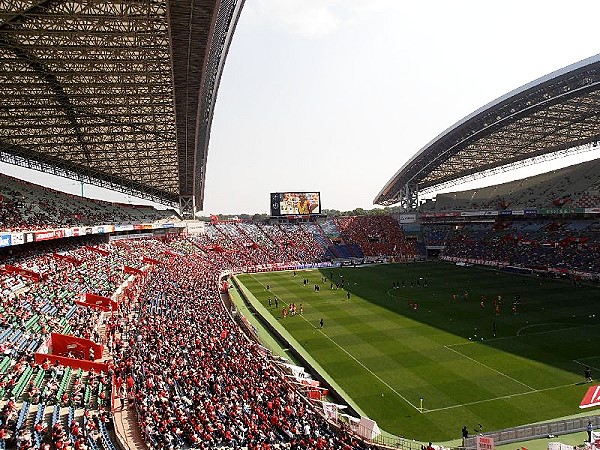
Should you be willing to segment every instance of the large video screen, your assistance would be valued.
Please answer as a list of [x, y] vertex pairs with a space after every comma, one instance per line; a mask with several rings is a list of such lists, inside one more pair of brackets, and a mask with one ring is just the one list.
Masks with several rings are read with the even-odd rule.
[[272, 216], [303, 215], [321, 214], [320, 193], [318, 192], [286, 192], [284, 193], [271, 193], [271, 205], [270, 207]]

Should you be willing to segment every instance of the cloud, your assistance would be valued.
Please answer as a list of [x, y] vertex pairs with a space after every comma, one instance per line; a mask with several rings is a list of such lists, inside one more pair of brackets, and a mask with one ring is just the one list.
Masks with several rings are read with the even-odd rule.
[[344, 26], [361, 23], [361, 21], [368, 20], [369, 14], [377, 14], [383, 11], [389, 11], [401, 9], [403, 3], [396, 0], [246, 0], [243, 13], [246, 19], [252, 22], [257, 26], [274, 26], [287, 33], [310, 39], [319, 39], [334, 33]]
[[247, 1], [244, 8], [244, 13], [251, 17], [257, 25], [267, 24], [277, 27], [288, 33], [312, 39], [320, 38], [334, 33], [340, 25], [340, 19], [333, 7], [339, 2], [332, 0], [256, 0], [255, 2]]

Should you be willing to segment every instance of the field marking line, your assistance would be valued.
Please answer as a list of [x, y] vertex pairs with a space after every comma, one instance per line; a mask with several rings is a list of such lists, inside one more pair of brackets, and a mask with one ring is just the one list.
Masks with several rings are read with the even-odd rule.
[[[363, 362], [359, 360], [355, 357], [343, 347], [330, 337], [324, 333], [322, 329], [317, 330], [326, 337], [330, 341], [357, 363], [378, 380], [390, 390], [412, 407], [417, 411], [422, 412], [420, 408], [415, 405], [411, 402], [405, 397], [397, 391], [388, 383], [366, 366]], [[316, 329], [317, 327], [312, 324], [305, 319], [308, 323]]]
[[592, 366], [583, 363], [579, 361], [590, 359], [598, 358], [598, 356], [593, 356], [591, 357], [582, 358], [571, 360], [577, 364], [590, 367], [592, 369], [599, 371], [600, 369], [594, 366]]
[[[453, 405], [445, 407], [430, 409], [424, 409], [422, 410], [407, 399], [355, 357], [316, 326], [303, 316], [300, 317], [334, 344], [388, 388], [408, 404], [421, 413], [427, 413], [458, 408], [503, 399], [508, 399], [517, 396], [525, 395], [577, 385], [579, 383], [573, 383], [541, 389], [535, 389], [503, 373], [450, 347], [454, 346], [478, 343], [479, 342], [469, 342], [447, 345], [443, 346], [451, 351], [507, 378], [529, 389], [529, 391], [520, 393], [506, 395], [493, 398]], [[530, 334], [528, 335], [543, 334], [550, 332], [579, 328], [586, 325], [581, 326]], [[504, 339], [517, 337], [515, 336], [509, 336], [493, 339], [488, 339], [487, 341]], [[265, 285], [254, 278], [254, 273], [250, 276], [265, 288]], [[282, 303], [288, 304], [283, 301]]]
[[387, 296], [393, 299], [404, 300], [411, 300], [411, 297], [410, 297], [403, 295], [392, 295], [392, 291], [393, 291], [398, 288], [389, 288], [386, 292]]
[[[576, 326], [570, 327], [533, 333], [529, 333], [524, 335], [518, 335], [505, 336], [493, 338], [486, 339], [482, 342], [491, 342], [509, 339], [513, 339], [517, 337], [530, 336], [534, 336], [565, 331], [569, 331], [589, 327], [596, 327], [600, 326], [600, 324], [584, 324]], [[447, 347], [452, 347], [468, 345], [479, 343], [482, 343], [479, 341], [468, 341], [452, 344], [448, 344]], [[562, 324], [560, 323], [543, 323], [537, 325]]]
[[454, 405], [450, 406], [431, 409], [424, 410], [424, 413], [428, 413], [458, 408], [488, 402], [504, 399], [509, 399], [513, 397], [528, 395], [541, 392], [562, 388], [575, 386], [580, 383], [571, 383], [568, 384], [557, 386], [525, 392], [506, 395], [488, 399], [481, 400]]
[[535, 391], [535, 389], [524, 383], [508, 375], [489, 366], [456, 350], [445, 345], [444, 347], [453, 352], [471, 361], [484, 367], [517, 383], [527, 388], [531, 391]]
[[[520, 333], [525, 330], [529, 328], [548, 325], [564, 325], [563, 323], [555, 322], [550, 322], [548, 323], [542, 323], [536, 324], [526, 325], [522, 327], [517, 331], [516, 336], [520, 336]], [[549, 330], [536, 333], [531, 333], [534, 335], [541, 334], [558, 331], [571, 329], [576, 328], [578, 328], [582, 325], [578, 325], [580, 326], [563, 328], [558, 330]]]
[[[323, 332], [323, 330], [319, 328], [302, 315], [298, 314], [305, 321], [316, 330], [320, 332], [321, 334], [335, 345], [357, 363], [399, 397], [416, 410], [420, 412], [423, 412], [419, 407], [415, 405], [406, 398], [380, 377], [376, 374], [363, 363], [350, 353], [333, 339]], [[264, 286], [266, 286], [259, 281], [255, 279], [255, 281]], [[254, 279], [254, 275], [251, 275], [253, 279]]]

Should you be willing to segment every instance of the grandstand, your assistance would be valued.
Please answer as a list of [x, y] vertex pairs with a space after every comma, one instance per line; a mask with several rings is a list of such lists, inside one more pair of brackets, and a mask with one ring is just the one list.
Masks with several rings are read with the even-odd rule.
[[600, 55], [596, 55], [537, 79], [489, 103], [456, 123], [435, 138], [412, 157], [386, 184], [374, 199], [375, 204], [389, 205], [399, 203], [406, 209], [417, 209], [419, 194], [431, 192], [469, 180], [521, 166], [596, 148], [599, 138], [598, 125], [596, 119], [599, 104], [597, 97], [600, 86]]
[[[219, 295], [219, 274], [227, 270], [242, 271], [271, 269], [283, 263], [287, 267], [323, 262], [327, 250], [315, 239], [315, 224], [216, 223], [207, 225], [205, 234], [187, 237], [178, 235], [129, 239], [105, 239], [101, 234], [12, 246], [3, 250], [1, 282], [7, 302], [3, 305], [0, 339], [4, 356], [2, 367], [3, 442], [10, 446], [74, 445], [79, 439], [108, 450], [119, 443], [119, 432], [113, 433], [112, 413], [119, 412], [126, 395], [131, 395], [146, 439], [152, 448], [197, 446], [206, 447], [250, 445], [254, 442], [302, 442], [304, 446], [318, 445], [331, 449], [350, 441], [353, 448], [367, 447], [360, 438], [336, 428], [298, 388], [286, 381], [288, 375], [274, 359], [242, 333], [224, 308]], [[224, 364], [223, 353], [232, 360], [220, 369], [226, 377], [217, 383], [211, 367]], [[168, 433], [162, 427], [161, 422], [174, 415], [180, 423]], [[194, 404], [201, 419], [197, 424], [184, 420]], [[164, 397], [160, 409], [153, 406], [157, 395]], [[108, 298], [108, 304], [95, 304], [89, 299]], [[210, 383], [198, 390], [200, 378]], [[100, 354], [90, 356], [92, 348], [100, 348]], [[286, 398], [274, 410], [273, 401]], [[171, 355], [164, 360], [155, 351]], [[249, 385], [239, 391], [240, 380]], [[257, 397], [245, 396], [252, 391]]]
[[600, 160], [597, 159], [534, 176], [497, 185], [464, 191], [440, 194], [436, 195], [435, 200], [423, 203], [420, 207], [420, 211], [479, 210], [513, 210], [537, 208], [548, 209], [556, 209], [593, 208], [600, 207]]
[[[186, 221], [202, 206], [210, 126], [221, 74], [243, 1], [149, 2], [66, 1], [15, 3], [0, 15], [3, 93], [0, 118], [0, 157], [2, 161], [65, 176], [160, 202], [179, 211], [113, 203], [68, 195], [10, 177], [0, 176], [0, 387], [0, 448], [130, 449], [135, 448], [266, 448], [277, 445], [293, 448], [357, 449], [381, 446], [352, 405], [342, 405], [349, 413], [342, 419], [311, 372], [265, 350], [252, 327], [232, 313], [225, 277], [232, 273], [329, 267], [350, 264], [414, 260], [424, 245], [442, 247], [441, 259], [598, 280], [598, 244], [600, 240], [598, 162], [590, 163], [504, 185], [439, 196], [436, 201], [422, 205], [418, 226], [409, 239], [398, 219], [385, 215], [327, 218], [306, 222], [213, 222], [196, 229]], [[375, 202], [415, 207], [419, 193], [467, 176], [575, 147], [596, 147], [599, 136], [596, 124], [600, 58], [596, 56], [554, 73], [510, 93], [462, 120], [419, 152], [382, 190]], [[410, 449], [412, 443], [396, 440], [394, 445]], [[343, 396], [332, 391], [332, 399], [343, 401]]]
[[148, 0], [136, 2], [117, 2], [98, 0], [61, 0], [54, 2], [10, 2], [3, 4], [0, 13], [0, 56], [3, 62], [0, 77], [3, 90], [0, 118], [0, 161], [47, 172], [179, 208], [180, 215], [191, 218], [203, 202], [205, 169], [210, 131], [217, 93], [229, 46], [244, 2], [240, 0], [156, 2]]
[[[348, 441], [353, 448], [369, 447], [353, 430], [344, 431], [336, 421], [328, 420], [319, 404], [311, 400], [307, 391], [288, 382], [289, 373], [276, 358], [260, 349], [252, 338], [242, 334], [219, 297], [222, 272], [248, 272], [331, 264], [332, 237], [344, 236], [344, 245], [354, 252], [349, 259], [355, 264], [376, 255], [379, 260], [414, 257], [397, 221], [388, 216], [376, 216], [363, 223], [362, 218], [346, 218], [343, 228], [334, 220], [323, 218], [318, 222], [281, 223], [221, 222], [206, 223], [201, 234], [190, 234], [174, 212], [96, 201], [68, 195], [9, 177], [2, 177], [0, 280], [3, 298], [0, 320], [2, 440], [4, 448], [83, 446], [110, 449], [127, 445], [127, 428], [140, 421], [141, 438], [153, 448], [176, 447], [234, 447], [263, 442], [335, 448]], [[190, 388], [198, 384], [199, 376], [213, 384], [214, 375], [206, 369], [222, 363], [221, 354], [228, 354], [238, 362], [227, 365], [227, 378], [206, 392]], [[277, 424], [274, 418], [249, 420], [249, 408], [259, 416], [275, 413], [273, 400], [287, 398], [279, 406]], [[233, 388], [242, 380], [250, 384], [244, 388], [248, 392], [262, 385], [263, 393], [249, 399]], [[201, 421], [195, 424], [182, 420], [191, 404], [198, 405]], [[167, 434], [160, 423], [173, 415], [180, 418], [179, 426]], [[380, 247], [361, 250], [377, 232]], [[158, 394], [168, 399], [161, 411], [152, 406]], [[189, 360], [190, 348], [181, 343], [194, 341], [195, 360]], [[214, 409], [227, 406], [228, 422]], [[164, 360], [151, 349], [156, 348], [171, 355]], [[165, 340], [167, 329], [174, 331], [173, 341]], [[391, 251], [391, 241], [400, 243]], [[164, 378], [164, 373], [172, 373], [174, 378]], [[263, 386], [266, 378], [272, 385]]]
[[179, 214], [173, 210], [160, 210], [150, 206], [138, 205], [119, 204], [70, 195], [4, 175], [0, 175], [0, 191], [2, 195], [2, 215], [0, 219], [0, 231], [28, 231], [57, 228], [79, 227], [102, 224], [136, 224], [163, 220], [171, 222], [175, 220], [180, 221]]
[[446, 260], [467, 262], [477, 261], [498, 267], [511, 266], [529, 270], [582, 277], [592, 280], [598, 280], [597, 250], [600, 237], [598, 233], [600, 222], [595, 214], [599, 207], [598, 194], [600, 160], [594, 160], [528, 178], [483, 188], [437, 195], [434, 201], [425, 202], [420, 206], [425, 245], [431, 249], [443, 249], [440, 256]]

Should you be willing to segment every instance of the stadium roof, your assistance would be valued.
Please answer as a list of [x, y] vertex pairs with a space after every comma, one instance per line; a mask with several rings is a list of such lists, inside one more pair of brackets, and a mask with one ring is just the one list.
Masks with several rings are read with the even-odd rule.
[[194, 200], [198, 207], [202, 207], [209, 136], [218, 86], [229, 46], [244, 0], [0, 0], [0, 160], [72, 178], [163, 203], [191, 208]]
[[375, 198], [374, 204], [389, 205], [400, 202], [407, 210], [416, 207], [417, 192], [425, 190], [431, 191], [444, 184], [482, 172], [583, 146], [597, 146], [600, 135], [600, 55], [596, 55], [535, 80], [491, 102], [461, 120], [436, 137], [412, 157], [388, 182]]

